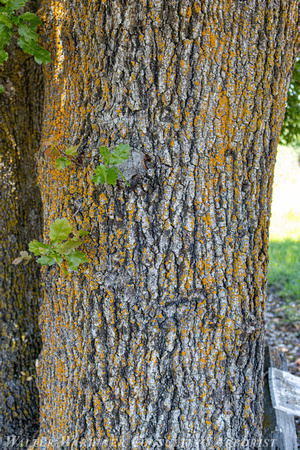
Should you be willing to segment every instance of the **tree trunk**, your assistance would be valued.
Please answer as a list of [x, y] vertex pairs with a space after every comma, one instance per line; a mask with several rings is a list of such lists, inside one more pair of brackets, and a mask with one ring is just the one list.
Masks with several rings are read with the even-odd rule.
[[[10, 58], [1, 68], [1, 80], [5, 90], [0, 96], [1, 123], [0, 130], [0, 187], [1, 191], [0, 204], [0, 448], [19, 449], [21, 444], [25, 444], [38, 434], [39, 401], [35, 378], [36, 371], [35, 362], [41, 348], [41, 338], [38, 326], [38, 311], [41, 298], [39, 268], [31, 263], [26, 266], [13, 266], [12, 261], [18, 256], [21, 250], [27, 250], [28, 242], [42, 234], [42, 209], [41, 198], [37, 183], [37, 174], [34, 156], [40, 145], [43, 87], [41, 70], [29, 55], [25, 55], [14, 43], [9, 48]], [[31, 1], [27, 10], [36, 11], [36, 2]]]
[[[41, 150], [39, 164], [46, 234], [52, 221], [65, 216], [73, 225], [91, 232], [85, 240], [85, 251], [91, 262], [65, 277], [55, 265], [45, 270], [45, 300], [42, 307], [40, 324], [43, 336], [43, 348], [38, 372], [41, 401], [41, 431], [33, 449], [200, 449], [259, 448], [262, 421], [264, 312], [268, 255], [268, 232], [274, 163], [290, 77], [299, 48], [299, 3], [295, 0], [210, 1], [114, 0], [103, 1], [65, 0], [62, 4], [49, 0], [44, 2], [44, 16], [53, 62], [45, 68], [45, 101], [43, 137], [57, 141], [63, 148], [76, 143], [84, 157], [82, 169], [74, 164], [60, 173]], [[100, 159], [99, 147], [104, 144], [112, 148], [120, 142], [128, 142], [132, 149], [131, 158], [120, 168], [132, 186], [128, 188], [120, 178], [117, 186], [94, 186], [90, 179]]]

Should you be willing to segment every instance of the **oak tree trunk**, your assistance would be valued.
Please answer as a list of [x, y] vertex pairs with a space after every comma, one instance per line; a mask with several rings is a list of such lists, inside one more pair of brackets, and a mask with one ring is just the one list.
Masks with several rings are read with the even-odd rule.
[[[5, 90], [0, 96], [1, 121], [0, 126], [0, 305], [0, 449], [15, 449], [38, 435], [39, 411], [39, 402], [36, 384], [36, 373], [35, 362], [41, 348], [41, 338], [38, 326], [38, 312], [41, 295], [39, 268], [31, 263], [26, 266], [15, 266], [11, 263], [19, 254], [21, 250], [27, 250], [27, 242], [42, 235], [42, 208], [40, 192], [37, 183], [36, 162], [34, 156], [40, 145], [42, 114], [42, 101], [43, 87], [41, 70], [29, 55], [24, 54], [13, 42], [9, 49], [9, 59], [1, 68], [0, 77]], [[31, 1], [25, 9], [35, 12], [37, 8], [37, 1]]]
[[[261, 436], [264, 317], [268, 255], [268, 234], [274, 163], [290, 77], [299, 49], [299, 3], [295, 0], [224, 0], [175, 1], [117, 0], [93, 1], [77, 0], [43, 1], [46, 41], [54, 61], [45, 68], [45, 99], [43, 138], [56, 140], [62, 148], [78, 143], [84, 167], [73, 165], [59, 172], [41, 148], [39, 166], [46, 234], [55, 218], [66, 217], [75, 227], [89, 230], [84, 249], [91, 262], [65, 277], [55, 265], [45, 270], [45, 297], [40, 319], [43, 341], [38, 383], [41, 399], [41, 431], [33, 449], [201, 449], [258, 448]], [[132, 149], [131, 158], [120, 168], [132, 186], [129, 187], [120, 179], [116, 187], [92, 185], [91, 179], [96, 166], [101, 160], [98, 148], [102, 145], [113, 146], [127, 141]]]

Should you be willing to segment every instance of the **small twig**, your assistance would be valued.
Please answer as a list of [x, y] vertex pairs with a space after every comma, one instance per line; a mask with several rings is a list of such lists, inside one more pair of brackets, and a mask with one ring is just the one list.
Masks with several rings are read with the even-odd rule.
[[[54, 148], [58, 151], [60, 155], [68, 158], [69, 159], [67, 154], [63, 151], [59, 149], [55, 143], [53, 143]], [[81, 163], [78, 161], [76, 160], [78, 159], [73, 156], [71, 157], [71, 161], [75, 163], [77, 165], [82, 167], [83, 165], [83, 163]]]

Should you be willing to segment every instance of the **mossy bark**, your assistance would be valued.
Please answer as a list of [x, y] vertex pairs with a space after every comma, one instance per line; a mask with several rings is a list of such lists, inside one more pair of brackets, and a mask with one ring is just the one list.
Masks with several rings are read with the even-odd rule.
[[[39, 425], [39, 401], [35, 377], [36, 373], [35, 362], [41, 348], [41, 337], [38, 326], [38, 311], [41, 298], [39, 268], [31, 263], [26, 266], [15, 266], [11, 263], [19, 254], [21, 250], [27, 250], [27, 242], [42, 235], [42, 206], [40, 193], [37, 183], [37, 174], [35, 156], [40, 144], [42, 116], [42, 97], [43, 93], [42, 72], [30, 56], [23, 53], [13, 42], [9, 49], [9, 60], [1, 66], [1, 82], [4, 87], [4, 93], [0, 94], [1, 123], [0, 129], [0, 263], [0, 449], [18, 449], [37, 436]], [[30, 2], [27, 8], [31, 11], [36, 11], [36, 2]]]
[[[259, 447], [262, 421], [264, 312], [268, 255], [268, 234], [273, 174], [277, 145], [291, 73], [299, 48], [299, 3], [295, 0], [209, 1], [98, 1], [67, 0], [62, 3], [51, 0], [44, 2], [44, 16], [53, 63], [45, 69], [45, 102], [43, 138], [56, 140], [63, 147], [78, 143], [84, 167], [73, 165], [59, 172], [41, 150], [39, 164], [46, 233], [52, 220], [64, 216], [75, 226], [89, 231], [84, 247], [90, 262], [66, 277], [54, 266], [45, 270], [45, 297], [40, 320], [44, 343], [38, 372], [41, 401], [41, 432], [33, 448], [38, 449], [232, 449]], [[101, 159], [98, 148], [102, 145], [112, 146], [127, 141], [132, 149], [131, 157], [121, 168], [132, 187], [120, 180], [116, 187], [92, 185], [91, 179], [95, 168]]]

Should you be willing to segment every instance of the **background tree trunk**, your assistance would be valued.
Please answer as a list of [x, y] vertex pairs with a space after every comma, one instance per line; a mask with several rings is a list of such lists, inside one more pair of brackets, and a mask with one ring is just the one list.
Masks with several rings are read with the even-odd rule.
[[[257, 448], [261, 437], [264, 306], [265, 302], [269, 222], [273, 173], [276, 150], [292, 68], [299, 50], [299, 5], [296, 0], [208, 1], [102, 1], [67, 0], [62, 4], [49, 0], [44, 2], [44, 16], [53, 62], [45, 69], [46, 85], [43, 137], [57, 140], [62, 147], [77, 143], [84, 158], [84, 167], [71, 166], [59, 173], [41, 150], [39, 164], [46, 233], [56, 217], [67, 217], [74, 226], [90, 231], [84, 247], [91, 262], [65, 278], [55, 265], [45, 271], [46, 284], [40, 324], [44, 342], [38, 374], [41, 399], [41, 433], [33, 448], [120, 449], [193, 449], [240, 448], [243, 441], [248, 439], [243, 448]], [[121, 180], [116, 187], [92, 185], [91, 178], [100, 159], [98, 147], [103, 144], [112, 147], [119, 142], [129, 142], [133, 153], [121, 169], [132, 185], [129, 189]]]
[[[21, 444], [37, 436], [38, 430], [39, 401], [35, 378], [35, 361], [41, 348], [41, 338], [38, 327], [38, 316], [39, 302], [41, 298], [39, 270], [37, 266], [31, 263], [26, 266], [13, 266], [12, 261], [18, 256], [21, 250], [27, 250], [28, 242], [42, 234], [42, 209], [41, 198], [37, 183], [36, 163], [34, 156], [40, 145], [42, 110], [42, 95], [43, 91], [42, 72], [30, 56], [23, 53], [13, 42], [9, 50], [9, 59], [1, 68], [1, 81], [6, 91], [0, 95], [1, 122], [0, 131], [0, 187], [1, 191], [0, 204], [0, 448], [19, 449]], [[36, 11], [37, 2], [31, 1], [26, 10]]]

